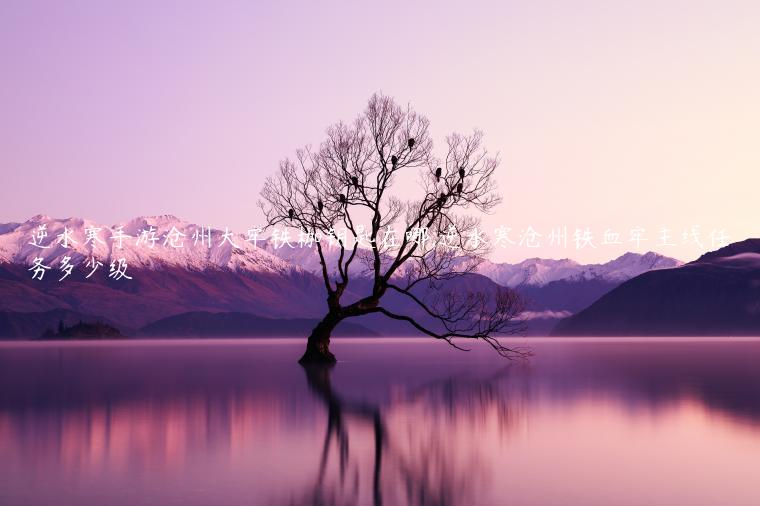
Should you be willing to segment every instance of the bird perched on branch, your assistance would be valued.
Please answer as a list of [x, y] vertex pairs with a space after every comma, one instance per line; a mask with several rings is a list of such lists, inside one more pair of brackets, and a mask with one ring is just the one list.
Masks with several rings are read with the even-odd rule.
[[461, 194], [463, 187], [463, 185], [460, 181], [457, 186], [457, 193], [460, 194]]
[[320, 198], [317, 203], [317, 207], [319, 212], [322, 212], [324, 205]]
[[358, 178], [357, 176], [352, 176], [351, 179], [352, 184], [357, 188], [359, 187]]
[[290, 220], [292, 220], [294, 216], [294, 208], [293, 210], [292, 208], [288, 210], [288, 215]]
[[460, 167], [459, 171], [459, 175], [462, 180], [465, 176], [465, 171], [464, 167]]
[[346, 196], [343, 194], [339, 194], [339, 200], [341, 204], [345, 204], [346, 202]]
[[392, 155], [391, 158], [391, 160], [393, 167], [396, 167], [398, 162], [398, 158], [396, 155]]
[[442, 174], [442, 168], [440, 167], [438, 167], [435, 172], [436, 180], [437, 181], [439, 181]]
[[415, 143], [415, 139], [413, 138], [409, 138], [408, 141], [408, 146], [410, 150], [414, 147]]

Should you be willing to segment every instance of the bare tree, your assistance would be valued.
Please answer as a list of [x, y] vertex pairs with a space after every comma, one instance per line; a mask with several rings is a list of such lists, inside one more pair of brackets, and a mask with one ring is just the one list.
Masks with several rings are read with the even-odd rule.
[[[343, 319], [377, 313], [410, 324], [415, 330], [460, 348], [455, 338], [484, 340], [504, 357], [518, 352], [499, 343], [497, 335], [514, 333], [523, 327], [517, 318], [523, 306], [515, 292], [505, 288], [490, 292], [444, 290], [447, 281], [472, 273], [487, 250], [487, 243], [479, 238], [479, 219], [456, 212], [467, 209], [486, 214], [500, 202], [493, 177], [500, 161], [482, 147], [482, 132], [476, 131], [469, 135], [452, 134], [447, 137], [445, 158], [435, 158], [427, 119], [410, 108], [401, 108], [391, 97], [375, 94], [362, 114], [352, 124], [338, 123], [327, 129], [327, 137], [318, 149], [306, 147], [297, 151], [294, 159], [282, 160], [278, 173], [267, 178], [259, 202], [269, 226], [283, 225], [314, 238], [327, 297], [327, 313], [310, 334], [301, 363], [336, 362], [329, 348], [331, 332]], [[417, 172], [420, 198], [408, 200], [390, 194], [393, 185], [415, 168]], [[424, 319], [390, 310], [380, 302], [390, 291], [405, 297]], [[368, 293], [347, 303], [344, 299], [350, 280], [360, 274], [371, 280]], [[336, 257], [329, 257], [322, 242], [329, 237], [339, 250]], [[432, 299], [424, 293], [438, 293]], [[346, 230], [343, 238], [338, 230]], [[363, 239], [367, 247], [359, 247]]]

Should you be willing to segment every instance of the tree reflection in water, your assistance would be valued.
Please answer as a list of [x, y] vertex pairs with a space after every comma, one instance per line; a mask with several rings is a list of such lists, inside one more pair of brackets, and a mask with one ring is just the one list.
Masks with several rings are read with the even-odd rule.
[[[291, 500], [291, 505], [354, 505], [358, 504], [427, 505], [475, 504], [480, 490], [489, 479], [488, 470], [474, 447], [457, 444], [456, 437], [450, 430], [457, 421], [465, 422], [467, 431], [477, 430], [478, 424], [485, 424], [493, 413], [501, 431], [510, 427], [514, 419], [514, 406], [507, 402], [506, 392], [499, 388], [499, 382], [506, 377], [511, 365], [504, 367], [487, 378], [453, 377], [428, 383], [412, 391], [387, 406], [348, 399], [336, 392], [331, 382], [332, 366], [314, 365], [304, 368], [308, 384], [313, 394], [325, 405], [327, 412], [327, 426], [314, 484]], [[371, 445], [350, 445], [350, 433], [369, 430]], [[388, 423], [389, 418], [397, 419], [407, 417], [406, 425]], [[336, 472], [330, 473], [331, 461], [337, 467]]]

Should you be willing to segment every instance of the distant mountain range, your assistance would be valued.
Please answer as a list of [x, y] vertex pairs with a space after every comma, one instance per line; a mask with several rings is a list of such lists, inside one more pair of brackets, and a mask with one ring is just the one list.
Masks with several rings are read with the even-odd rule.
[[[269, 319], [310, 320], [321, 317], [326, 307], [315, 248], [283, 246], [275, 249], [271, 241], [261, 240], [252, 241], [244, 234], [208, 229], [168, 215], [140, 217], [110, 227], [80, 218], [58, 219], [38, 215], [23, 223], [0, 224], [0, 337], [34, 337], [61, 318], [68, 324], [101, 320], [119, 327], [125, 334], [136, 335], [160, 320], [167, 335], [187, 328], [187, 320], [172, 320], [176, 315], [206, 313], [203, 322], [219, 321], [219, 314], [230, 313], [228, 324], [243, 313]], [[499, 284], [517, 289], [528, 301], [529, 332], [545, 335], [558, 320], [580, 311], [619, 284], [643, 272], [677, 266], [681, 262], [653, 253], [628, 253], [608, 263], [585, 265], [569, 260], [528, 259], [518, 264], [483, 262], [477, 272], [456, 283], [457, 289], [495, 290]], [[368, 316], [357, 323], [356, 331], [386, 334], [411, 334], [406, 324]], [[131, 280], [116, 280], [106, 277], [111, 259], [125, 258]], [[32, 279], [28, 268], [38, 256], [51, 268], [41, 281]], [[64, 273], [57, 269], [65, 256], [78, 265], [64, 281], [57, 281]], [[102, 262], [101, 270], [86, 280], [89, 269], [82, 265], [91, 256]], [[348, 298], [357, 297], [367, 286], [360, 276], [351, 283]], [[67, 229], [73, 242], [66, 249], [55, 239]], [[391, 296], [386, 303], [390, 306], [415, 312]], [[242, 332], [244, 327], [230, 323], [229, 332]], [[87, 239], [86, 228], [97, 231], [97, 238]], [[118, 233], [130, 236], [119, 245]], [[328, 248], [328, 256], [334, 256], [338, 250]], [[47, 237], [37, 237], [42, 229]], [[35, 236], [38, 245], [30, 244]]]
[[[91, 256], [102, 260], [104, 264], [114, 258], [123, 258], [131, 268], [154, 270], [175, 267], [190, 270], [225, 268], [233, 271], [262, 272], [281, 274], [304, 272], [301, 268], [265, 251], [241, 233], [232, 233], [225, 239], [225, 231], [208, 228], [181, 220], [171, 215], [140, 217], [118, 224], [110, 226], [79, 218], [55, 219], [42, 215], [38, 215], [21, 224], [10, 223], [0, 225], [0, 263], [31, 265], [35, 257], [43, 257], [45, 265], [58, 265], [65, 255], [71, 257], [73, 262], [79, 262]], [[69, 230], [72, 239], [67, 248], [57, 242], [57, 236]], [[45, 238], [37, 240], [38, 246], [29, 243], [40, 231], [40, 227], [44, 227]], [[98, 230], [97, 239], [87, 240], [87, 229]], [[117, 237], [118, 231], [129, 237], [120, 241], [111, 237]], [[142, 238], [137, 245], [136, 237]]]
[[613, 283], [620, 283], [647, 271], [674, 267], [681, 265], [680, 261], [652, 252], [641, 254], [629, 252], [615, 259], [603, 264], [582, 264], [569, 259], [556, 260], [552, 259], [530, 258], [516, 264], [502, 263], [494, 263], [486, 260], [479, 266], [478, 272], [488, 277], [501, 285], [510, 287], [529, 286], [544, 286], [557, 281], [579, 282], [592, 280]]
[[[552, 259], [530, 258], [516, 264], [491, 262], [486, 259], [479, 264], [476, 272], [500, 285], [516, 289], [524, 296], [528, 303], [528, 310], [523, 317], [529, 320], [528, 333], [535, 335], [546, 335], [561, 320], [585, 308], [600, 297], [625, 281], [650, 270], [665, 269], [679, 266], [683, 262], [652, 252], [641, 254], [628, 252], [613, 260], [600, 264], [582, 264], [570, 259]], [[285, 247], [275, 248], [268, 241], [261, 244], [267, 251], [318, 276], [321, 269], [318, 256], [314, 248]], [[329, 249], [324, 253], [333, 263], [337, 252]]]
[[554, 331], [554, 335], [690, 335], [760, 335], [760, 239], [748, 239], [706, 254], [694, 261], [677, 268], [647, 272], [623, 283], [580, 312], [562, 321]]

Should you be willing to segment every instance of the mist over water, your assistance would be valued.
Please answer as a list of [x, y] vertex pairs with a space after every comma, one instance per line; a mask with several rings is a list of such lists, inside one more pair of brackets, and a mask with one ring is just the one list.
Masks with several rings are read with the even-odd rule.
[[634, 505], [755, 505], [760, 503], [756, 474], [760, 459], [760, 340], [748, 339], [532, 339], [519, 341], [532, 347], [534, 355], [528, 362], [508, 362], [481, 345], [466, 354], [429, 339], [334, 339], [333, 348], [340, 361], [333, 369], [305, 369], [296, 364], [304, 339], [0, 344], [0, 504], [71, 505], [405, 504]]

